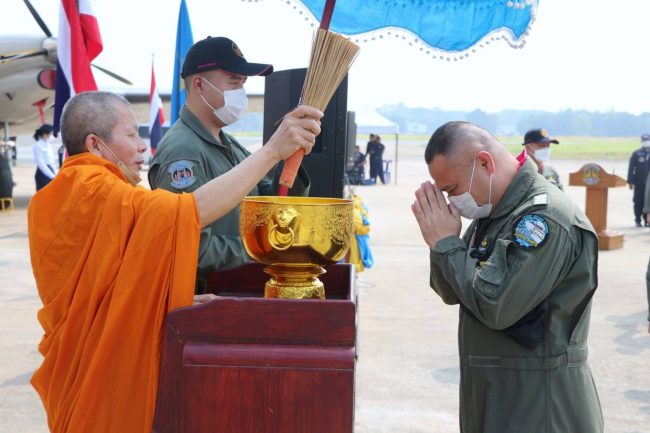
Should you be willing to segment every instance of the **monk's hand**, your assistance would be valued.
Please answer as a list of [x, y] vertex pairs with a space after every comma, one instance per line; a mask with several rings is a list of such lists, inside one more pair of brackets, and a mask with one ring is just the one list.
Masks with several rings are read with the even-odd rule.
[[435, 185], [427, 180], [415, 193], [416, 199], [411, 207], [420, 228], [423, 237], [430, 249], [434, 249], [438, 241], [449, 236], [459, 236], [461, 228], [461, 221], [459, 212], [453, 205], [448, 203], [441, 190]]
[[206, 303], [213, 300], [217, 298], [217, 296], [211, 293], [207, 293], [209, 294], [204, 294], [194, 295], [193, 305], [196, 305]]
[[309, 154], [313, 147], [317, 135], [321, 133], [320, 120], [324, 114], [319, 110], [310, 106], [302, 105], [284, 116], [282, 122], [276, 131], [265, 145], [277, 152], [278, 160], [284, 160], [288, 158], [300, 149], [304, 150], [305, 154]]

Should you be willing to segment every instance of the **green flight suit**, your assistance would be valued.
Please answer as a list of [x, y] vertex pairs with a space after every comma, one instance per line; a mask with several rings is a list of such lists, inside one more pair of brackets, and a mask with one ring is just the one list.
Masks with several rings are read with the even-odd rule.
[[542, 176], [561, 190], [562, 190], [563, 192], [564, 188], [561, 182], [559, 174], [555, 168], [549, 165], [543, 164], [542, 169]]
[[[161, 188], [175, 193], [192, 192], [209, 181], [225, 173], [243, 161], [250, 153], [233, 137], [221, 130], [219, 141], [205, 128], [201, 122], [187, 107], [183, 107], [179, 119], [167, 132], [159, 144], [148, 173], [148, 179], [152, 189]], [[251, 261], [244, 249], [239, 230], [239, 205], [232, 211], [202, 230], [198, 257], [197, 288], [199, 292], [204, 281], [215, 270], [232, 268]], [[280, 171], [276, 169], [263, 178], [249, 194], [253, 196], [264, 195], [277, 195], [277, 181]], [[308, 195], [310, 179], [302, 167], [290, 194]]]
[[440, 240], [430, 254], [430, 285], [447, 304], [461, 304], [458, 331], [461, 376], [460, 391], [460, 425], [462, 433], [597, 433], [603, 432], [603, 420], [598, 396], [587, 361], [587, 340], [592, 296], [597, 286], [597, 237], [588, 219], [568, 197], [538, 174], [536, 165], [529, 158], [522, 166], [498, 205], [489, 217], [473, 222], [462, 239], [452, 236]]

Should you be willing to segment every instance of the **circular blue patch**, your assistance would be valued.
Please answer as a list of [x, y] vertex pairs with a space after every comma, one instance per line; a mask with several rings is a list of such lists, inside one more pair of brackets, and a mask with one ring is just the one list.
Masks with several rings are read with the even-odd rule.
[[185, 160], [181, 160], [171, 163], [168, 169], [168, 172], [171, 176], [171, 186], [176, 189], [184, 189], [190, 186], [196, 182], [196, 178], [194, 175], [192, 167], [193, 167], [193, 163]]
[[524, 248], [537, 248], [543, 245], [549, 236], [549, 226], [542, 216], [535, 214], [529, 214], [521, 217], [515, 222], [512, 235], [515, 242], [520, 246]]

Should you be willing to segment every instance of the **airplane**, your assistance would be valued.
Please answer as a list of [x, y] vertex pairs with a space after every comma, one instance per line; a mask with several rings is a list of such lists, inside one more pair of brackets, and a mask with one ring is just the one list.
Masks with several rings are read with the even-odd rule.
[[[15, 137], [10, 137], [10, 127], [12, 136], [30, 134], [48, 118], [52, 119], [56, 82], [57, 40], [29, 0], [22, 0], [44, 35], [0, 35], [0, 129], [0, 153], [7, 157], [10, 150], [15, 152]], [[129, 101], [138, 119], [149, 119], [149, 89], [130, 89], [122, 87], [109, 90], [121, 95]], [[263, 102], [264, 98], [262, 93], [249, 94], [249, 112], [263, 113]], [[96, 64], [91, 64], [94, 68], [128, 86], [133, 85], [129, 80]], [[171, 92], [159, 92], [167, 111], [170, 103]], [[142, 138], [148, 138], [148, 128], [141, 128]]]
[[[0, 138], [4, 144], [9, 140], [9, 125], [19, 125], [34, 118], [39, 117], [41, 123], [45, 123], [45, 111], [54, 105], [54, 94], [56, 83], [57, 41], [47, 26], [29, 0], [22, 0], [43, 32], [45, 36], [31, 35], [0, 35], [0, 124], [3, 128]], [[92, 66], [104, 73], [127, 85], [133, 85], [130, 81], [93, 63]]]

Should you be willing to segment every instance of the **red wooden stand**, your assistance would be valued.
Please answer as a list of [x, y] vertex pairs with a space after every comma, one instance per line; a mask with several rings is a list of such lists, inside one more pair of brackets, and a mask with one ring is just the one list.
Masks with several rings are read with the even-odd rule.
[[216, 301], [176, 310], [167, 315], [160, 381], [153, 432], [166, 433], [343, 433], [354, 431], [354, 386], [356, 323], [356, 295], [354, 268], [350, 265], [333, 265], [320, 277], [326, 288], [326, 300], [288, 300], [263, 298], [264, 283], [270, 278], [263, 271], [265, 265], [249, 264], [236, 269], [213, 273], [208, 283], [208, 291], [220, 295]]

